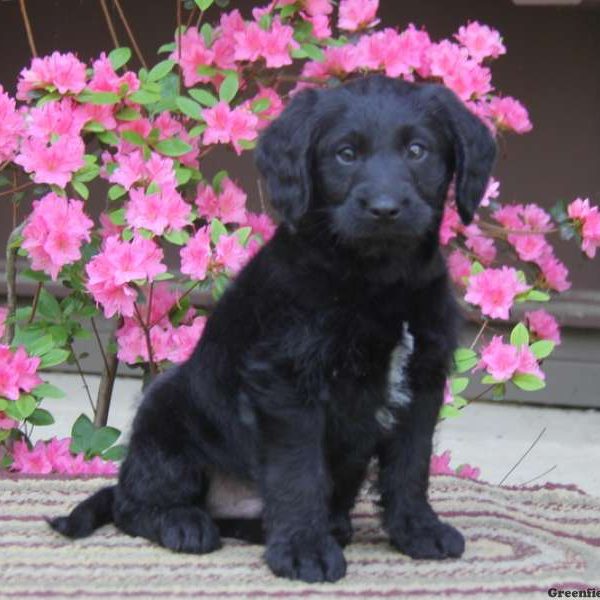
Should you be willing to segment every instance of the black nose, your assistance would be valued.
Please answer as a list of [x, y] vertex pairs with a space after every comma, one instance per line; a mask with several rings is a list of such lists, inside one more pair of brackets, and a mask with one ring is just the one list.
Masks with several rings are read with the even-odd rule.
[[400, 210], [399, 203], [394, 199], [389, 196], [383, 195], [370, 200], [365, 207], [370, 216], [379, 220], [394, 220], [400, 216]]

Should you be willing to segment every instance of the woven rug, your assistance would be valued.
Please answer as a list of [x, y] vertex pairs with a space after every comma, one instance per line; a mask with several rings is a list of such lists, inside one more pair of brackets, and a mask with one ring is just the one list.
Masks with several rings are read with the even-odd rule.
[[467, 549], [462, 559], [443, 561], [413, 561], [393, 551], [387, 543], [368, 493], [362, 496], [354, 512], [355, 540], [346, 550], [348, 576], [337, 583], [312, 585], [279, 579], [270, 574], [261, 559], [262, 548], [227, 539], [221, 551], [201, 556], [176, 554], [118, 532], [113, 526], [104, 527], [88, 538], [71, 543], [49, 529], [42, 517], [63, 514], [94, 490], [108, 483], [106, 479], [0, 479], [0, 598], [220, 598], [370, 598], [546, 598], [548, 588], [572, 589], [600, 588], [600, 500], [569, 487], [503, 488], [451, 477], [433, 477], [431, 493], [432, 503], [442, 516], [460, 529], [467, 537]]

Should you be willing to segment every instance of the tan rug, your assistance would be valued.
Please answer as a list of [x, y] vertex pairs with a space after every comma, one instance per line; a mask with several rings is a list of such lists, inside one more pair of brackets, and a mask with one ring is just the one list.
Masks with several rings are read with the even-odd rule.
[[172, 553], [142, 540], [128, 537], [109, 525], [84, 540], [69, 542], [50, 530], [41, 518], [63, 514], [92, 491], [106, 484], [107, 479], [0, 479], [0, 598], [231, 598], [391, 598], [548, 598], [548, 588], [577, 589], [597, 588], [600, 597], [600, 500], [570, 488], [552, 486], [524, 489], [501, 488], [451, 477], [434, 477], [431, 494], [434, 507], [467, 536], [467, 549], [463, 559], [448, 561], [413, 561], [391, 550], [379, 526], [372, 503], [366, 494], [358, 504], [354, 516], [356, 531], [354, 543], [347, 548], [348, 576], [336, 584], [311, 585], [279, 579], [271, 575], [261, 560], [262, 548], [227, 540], [223, 549], [210, 555], [194, 556]]

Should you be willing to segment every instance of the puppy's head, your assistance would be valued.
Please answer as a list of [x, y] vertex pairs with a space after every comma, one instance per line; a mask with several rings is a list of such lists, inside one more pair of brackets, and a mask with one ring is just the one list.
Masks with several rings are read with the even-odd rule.
[[270, 197], [275, 208], [288, 223], [297, 226], [324, 218], [331, 232], [347, 243], [383, 240], [414, 240], [438, 230], [449, 183], [454, 176], [456, 181], [456, 199], [461, 219], [468, 225], [484, 193], [495, 157], [495, 143], [487, 127], [446, 87], [429, 84], [414, 84], [374, 75], [332, 89], [318, 90], [310, 89], [297, 94], [279, 118], [270, 125], [260, 139], [257, 151], [257, 165], [267, 181]]

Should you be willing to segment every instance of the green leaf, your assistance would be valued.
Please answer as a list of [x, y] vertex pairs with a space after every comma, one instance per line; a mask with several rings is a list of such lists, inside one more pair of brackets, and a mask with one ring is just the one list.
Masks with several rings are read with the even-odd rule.
[[193, 173], [192, 169], [185, 167], [176, 167], [175, 170], [176, 178], [178, 185], [184, 185], [189, 182], [191, 178]]
[[296, 13], [297, 13], [299, 9], [297, 5], [295, 4], [290, 4], [286, 5], [281, 8], [280, 15], [281, 19], [285, 19], [292, 16]]
[[482, 264], [477, 261], [474, 261], [471, 265], [471, 275], [475, 275], [480, 273], [484, 271], [485, 270]]
[[35, 271], [29, 268], [27, 268], [20, 272], [20, 275], [26, 278], [31, 279], [35, 281], [42, 282], [50, 281], [50, 277], [43, 272], [39, 271]]
[[107, 131], [97, 134], [97, 138], [103, 143], [108, 145], [117, 146], [119, 143], [119, 139], [115, 132], [111, 131]]
[[89, 199], [89, 189], [85, 184], [80, 181], [74, 179], [70, 182], [72, 186], [79, 196], [85, 200]]
[[92, 162], [88, 162], [83, 168], [76, 172], [74, 176], [76, 180], [87, 183], [95, 179], [99, 175], [100, 171], [100, 167]]
[[44, 409], [36, 408], [29, 416], [27, 419], [28, 422], [36, 426], [45, 426], [54, 424], [55, 422], [54, 418], [50, 412]]
[[108, 57], [114, 70], [117, 70], [127, 63], [130, 59], [132, 55], [130, 48], [126, 47], [121, 47], [113, 50], [109, 53]]
[[257, 143], [257, 140], [248, 140], [242, 139], [238, 141], [238, 143], [241, 148], [245, 150], [250, 150], [255, 148]]
[[91, 437], [89, 450], [92, 454], [99, 455], [115, 443], [121, 433], [119, 430], [113, 427], [102, 427], [95, 430]]
[[541, 340], [533, 343], [530, 347], [531, 351], [537, 359], [543, 359], [547, 357], [551, 354], [555, 347], [555, 342], [547, 340]]
[[191, 145], [177, 138], [171, 138], [157, 142], [155, 146], [156, 150], [162, 154], [171, 157], [178, 157], [188, 153], [193, 149]]
[[239, 88], [239, 79], [237, 74], [230, 74], [224, 79], [219, 88], [219, 99], [224, 102], [229, 103], [233, 100], [237, 93]]
[[84, 126], [83, 130], [88, 132], [97, 133], [103, 132], [105, 131], [105, 127], [100, 123], [96, 121], [90, 121]]
[[178, 97], [176, 100], [176, 104], [180, 111], [190, 118], [197, 120], [202, 120], [202, 106], [198, 103], [190, 98], [182, 97]]
[[214, 76], [218, 73], [217, 69], [209, 65], [199, 65], [196, 69], [196, 73], [201, 76], [213, 77]]
[[315, 61], [322, 62], [325, 57], [324, 52], [319, 47], [314, 44], [310, 43], [303, 43], [301, 48], [308, 57]]
[[131, 107], [125, 107], [116, 114], [117, 119], [124, 121], [134, 121], [140, 119], [142, 116], [140, 112], [136, 110]]
[[511, 332], [510, 337], [510, 343], [514, 346], [518, 347], [529, 344], [529, 333], [527, 329], [523, 323], [518, 323]]
[[129, 100], [138, 104], [144, 105], [153, 104], [160, 100], [160, 94], [142, 89], [135, 92], [129, 96]]
[[209, 48], [212, 44], [213, 38], [213, 30], [212, 26], [208, 23], [204, 23], [201, 28], [200, 31], [204, 41], [204, 45]]
[[127, 447], [123, 445], [116, 445], [106, 450], [102, 455], [103, 460], [117, 461], [121, 461], [126, 455], [127, 451]]
[[252, 232], [252, 228], [250, 227], [241, 227], [235, 231], [235, 234], [239, 241], [242, 246], [245, 246]]
[[525, 295], [525, 300], [530, 301], [545, 302], [550, 300], [550, 296], [548, 293], [537, 290], [531, 290]]
[[441, 419], [455, 417], [459, 415], [459, 409], [454, 406], [450, 404], [444, 404], [440, 410], [439, 416]]
[[165, 273], [156, 274], [158, 275], [154, 276], [153, 281], [162, 281], [174, 279], [174, 275], [173, 274], [168, 272], [163, 272]]
[[215, 245], [223, 234], [227, 236], [228, 232], [224, 224], [219, 221], [219, 220], [215, 218], [211, 222], [211, 240]]
[[462, 373], [467, 371], [473, 368], [477, 363], [477, 354], [472, 350], [468, 348], [458, 348], [454, 354], [455, 369], [457, 373]]
[[127, 190], [123, 187], [117, 184], [114, 184], [109, 188], [108, 193], [108, 198], [112, 201], [119, 199], [127, 193]]
[[464, 397], [460, 396], [455, 396], [452, 405], [456, 407], [457, 408], [461, 408], [467, 405], [469, 403], [468, 402]]
[[59, 399], [65, 397], [65, 393], [59, 388], [51, 384], [47, 383], [42, 383], [36, 387], [32, 390], [32, 394], [40, 398], [48, 398]]
[[213, 4], [214, 0], [194, 0], [196, 4], [201, 11], [206, 11]]
[[271, 26], [273, 18], [271, 14], [267, 13], [261, 16], [259, 20], [259, 27], [267, 32]]
[[54, 349], [43, 355], [41, 358], [40, 368], [48, 368], [65, 362], [70, 355], [70, 351], [65, 350], [61, 349]]
[[184, 230], [176, 230], [174, 231], [169, 231], [165, 233], [163, 237], [168, 241], [176, 245], [181, 246], [186, 244], [190, 237], [189, 233]]
[[125, 225], [125, 208], [121, 208], [111, 212], [107, 214], [109, 218], [114, 225], [121, 226]]
[[26, 346], [28, 354], [36, 356], [41, 356], [47, 353], [53, 349], [55, 345], [54, 341], [51, 335], [46, 335], [37, 338], [31, 343]]
[[260, 98], [251, 103], [251, 108], [252, 112], [257, 113], [263, 112], [269, 108], [271, 104], [270, 98]]
[[21, 415], [21, 419], [25, 419], [31, 415], [37, 407], [37, 402], [33, 396], [26, 394], [22, 394], [14, 403], [16, 408]]
[[502, 382], [500, 382], [490, 375], [484, 375], [481, 380], [481, 383], [485, 385], [492, 385], [500, 383]]
[[164, 78], [168, 74], [169, 74], [175, 65], [175, 61], [168, 59], [158, 63], [149, 71], [147, 79], [151, 82], [155, 82], [160, 80]]
[[451, 383], [450, 385], [453, 396], [457, 395], [461, 393], [468, 387], [469, 381], [469, 377], [455, 377], [451, 379]]
[[96, 92], [88, 90], [84, 90], [79, 95], [75, 97], [78, 102], [98, 105], [110, 105], [117, 104], [121, 99], [117, 94], [110, 92]]
[[55, 297], [44, 288], [41, 288], [38, 301], [38, 312], [44, 317], [50, 320], [60, 320], [62, 317], [62, 312], [59, 304]]
[[212, 289], [212, 295], [214, 300], [218, 301], [225, 291], [229, 282], [229, 278], [223, 274], [215, 278]]
[[528, 391], [536, 391], [545, 388], [545, 382], [537, 376], [530, 374], [515, 374], [511, 380], [516, 386], [523, 390]]
[[81, 452], [87, 452], [89, 449], [91, 444], [91, 440], [95, 430], [93, 423], [86, 415], [81, 414], [75, 422], [71, 431], [71, 435], [72, 441], [70, 447], [71, 452], [77, 454]]
[[54, 345], [59, 347], [67, 344], [69, 335], [69, 330], [67, 327], [60, 325], [52, 325], [48, 330], [53, 340]]
[[126, 130], [121, 133], [121, 137], [125, 140], [135, 145], [140, 146], [144, 146], [145, 142], [144, 138], [138, 133], [130, 130]]
[[220, 194], [222, 190], [221, 187], [223, 180], [229, 176], [226, 170], [219, 170], [214, 176], [212, 182], [212, 186], [214, 190], [217, 194]]
[[172, 43], [167, 43], [160, 46], [157, 52], [159, 54], [166, 53], [170, 53], [176, 50], [176, 43], [174, 42], [170, 42]]
[[197, 137], [203, 133], [206, 129], [206, 125], [207, 124], [203, 123], [201, 124], [196, 126], [191, 129], [188, 133], [191, 138]]
[[198, 88], [194, 88], [188, 90], [189, 95], [202, 105], [209, 107], [214, 107], [218, 103], [218, 99], [210, 92], [204, 89]]

